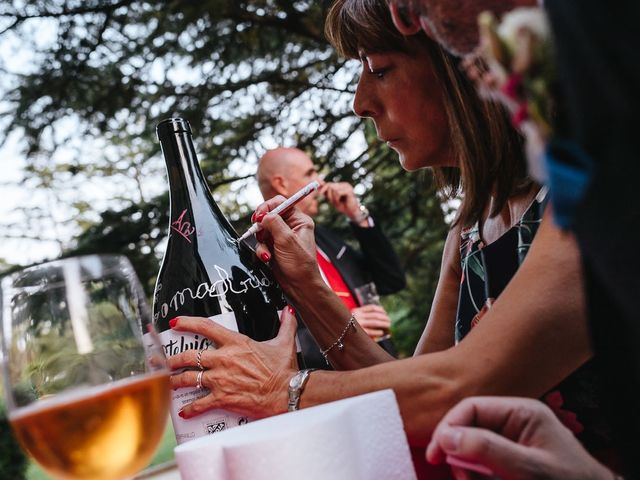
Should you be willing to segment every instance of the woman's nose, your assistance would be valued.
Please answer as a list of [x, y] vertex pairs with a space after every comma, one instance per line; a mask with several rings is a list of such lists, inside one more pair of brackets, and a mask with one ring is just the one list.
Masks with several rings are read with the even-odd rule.
[[374, 101], [372, 97], [372, 93], [366, 84], [366, 80], [364, 78], [367, 72], [362, 72], [361, 77], [358, 83], [354, 97], [353, 106], [354, 113], [360, 117], [374, 118], [376, 114], [376, 110], [374, 107]]

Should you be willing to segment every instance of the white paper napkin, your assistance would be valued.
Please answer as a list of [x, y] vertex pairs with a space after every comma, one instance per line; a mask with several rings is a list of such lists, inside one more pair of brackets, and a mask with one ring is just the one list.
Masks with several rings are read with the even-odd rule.
[[364, 480], [377, 479], [412, 480], [416, 478], [396, 399], [392, 390], [384, 390], [266, 419], [184, 443], [175, 448], [176, 460], [183, 480]]

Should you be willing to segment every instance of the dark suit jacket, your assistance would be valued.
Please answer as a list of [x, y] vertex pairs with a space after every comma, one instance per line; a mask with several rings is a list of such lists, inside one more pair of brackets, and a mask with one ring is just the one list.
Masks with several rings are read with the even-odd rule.
[[[574, 228], [585, 266], [589, 320], [596, 359], [604, 369], [604, 392], [609, 398], [609, 413], [617, 432], [618, 446], [627, 460], [625, 478], [640, 478], [640, 464], [637, 458], [638, 433], [640, 429], [640, 396], [636, 393], [640, 387], [640, 316], [637, 303], [640, 290], [640, 258], [635, 250], [635, 240], [640, 232], [640, 198], [638, 192], [640, 173], [640, 53], [640, 3], [636, 0], [619, 0], [612, 2], [597, 0], [546, 0], [545, 7], [549, 13], [555, 39], [558, 70], [566, 118], [555, 129], [559, 136], [580, 146], [591, 166], [591, 182], [575, 213]], [[572, 158], [567, 158], [567, 168], [571, 167]]]
[[[406, 284], [405, 275], [398, 258], [391, 244], [374, 220], [374, 227], [364, 228], [352, 225], [352, 229], [355, 237], [359, 243], [361, 251], [357, 251], [345, 243], [341, 238], [331, 231], [317, 225], [315, 231], [316, 244], [329, 258], [341, 275], [356, 300], [354, 289], [369, 282], [374, 282], [380, 295], [391, 294], [403, 289]], [[318, 346], [303, 322], [299, 322], [298, 337], [300, 341], [304, 359], [307, 368], [328, 368]]]

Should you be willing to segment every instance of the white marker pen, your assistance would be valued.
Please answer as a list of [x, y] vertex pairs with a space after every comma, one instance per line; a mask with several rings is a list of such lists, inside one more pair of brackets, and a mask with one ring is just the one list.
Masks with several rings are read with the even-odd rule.
[[[270, 214], [283, 214], [308, 195], [319, 188], [320, 186], [319, 182], [313, 181], [301, 189], [275, 208], [267, 213]], [[262, 227], [260, 223], [255, 223], [237, 240], [239, 242], [260, 231]]]

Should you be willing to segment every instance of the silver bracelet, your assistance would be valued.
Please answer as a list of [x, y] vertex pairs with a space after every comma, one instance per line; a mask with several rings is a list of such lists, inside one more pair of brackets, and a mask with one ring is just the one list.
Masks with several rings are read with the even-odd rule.
[[341, 333], [336, 341], [326, 349], [320, 351], [326, 362], [329, 364], [328, 357], [329, 352], [336, 346], [339, 350], [343, 350], [344, 348], [343, 340], [348, 331], [350, 327], [353, 327], [354, 333], [356, 330], [356, 319], [355, 314], [352, 313], [345, 327]]

